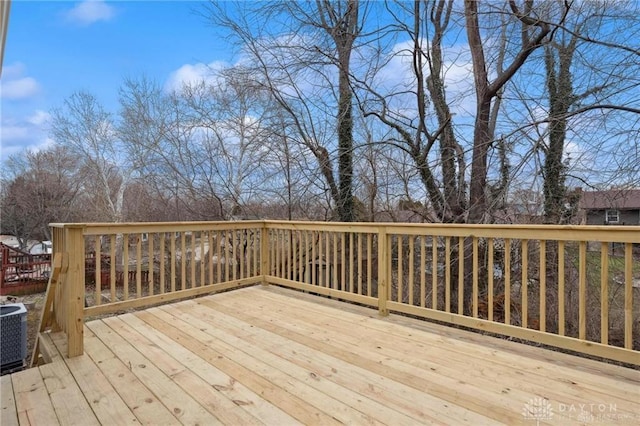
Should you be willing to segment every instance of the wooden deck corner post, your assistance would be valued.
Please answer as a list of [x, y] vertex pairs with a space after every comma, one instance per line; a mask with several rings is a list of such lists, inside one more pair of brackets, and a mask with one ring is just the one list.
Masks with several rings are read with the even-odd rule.
[[389, 313], [387, 306], [387, 303], [389, 291], [389, 274], [388, 267], [389, 263], [388, 236], [386, 227], [380, 227], [378, 234], [378, 304], [379, 314], [386, 317]]
[[267, 277], [268, 273], [267, 273], [269, 265], [269, 232], [268, 225], [267, 221], [263, 221], [263, 225], [261, 231], [261, 249], [260, 254], [261, 270], [260, 272], [262, 280], [262, 285], [268, 285]]
[[68, 261], [67, 281], [64, 283], [67, 287], [64, 301], [67, 305], [66, 329], [68, 342], [68, 357], [75, 357], [83, 354], [83, 338], [85, 282], [85, 249], [83, 231], [84, 227], [81, 225], [70, 225], [65, 227], [65, 238]]

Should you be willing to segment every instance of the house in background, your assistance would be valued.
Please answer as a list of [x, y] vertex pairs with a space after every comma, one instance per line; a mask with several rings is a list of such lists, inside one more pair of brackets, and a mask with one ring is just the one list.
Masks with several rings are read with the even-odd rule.
[[580, 209], [582, 213], [582, 223], [589, 225], [640, 225], [640, 189], [613, 189], [602, 191], [584, 191], [580, 203]]

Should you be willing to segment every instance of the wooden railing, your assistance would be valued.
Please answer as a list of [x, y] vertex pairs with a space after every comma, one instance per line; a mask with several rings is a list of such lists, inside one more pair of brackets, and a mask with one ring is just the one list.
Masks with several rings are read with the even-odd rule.
[[54, 252], [66, 258], [62, 285], [57, 290], [54, 310], [57, 324], [69, 335], [69, 356], [82, 353], [82, 324], [84, 316], [105, 314], [257, 283], [276, 284], [374, 307], [383, 315], [394, 312], [490, 332], [629, 363], [640, 365], [640, 227], [589, 227], [409, 224], [288, 222], [281, 221], [164, 223], [60, 225], [54, 227]]
[[31, 254], [7, 245], [0, 243], [0, 295], [20, 295], [34, 290], [41, 291], [46, 284], [51, 272], [51, 254]]

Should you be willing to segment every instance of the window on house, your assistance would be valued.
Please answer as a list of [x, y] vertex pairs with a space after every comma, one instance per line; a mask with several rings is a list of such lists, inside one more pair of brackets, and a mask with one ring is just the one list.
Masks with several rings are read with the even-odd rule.
[[619, 211], [617, 210], [606, 210], [606, 223], [618, 223], [619, 221]]
[[144, 242], [148, 241], [148, 233], [142, 233], [141, 236], [141, 241]]

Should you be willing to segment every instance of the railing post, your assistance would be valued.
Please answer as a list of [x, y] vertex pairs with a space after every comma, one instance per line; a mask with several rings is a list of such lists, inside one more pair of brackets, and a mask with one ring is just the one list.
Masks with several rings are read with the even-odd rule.
[[68, 357], [75, 357], [83, 354], [84, 297], [85, 285], [85, 252], [83, 230], [83, 226], [79, 225], [71, 225], [65, 227], [65, 239], [68, 264], [67, 279], [65, 283], [66, 288], [64, 301], [67, 305], [66, 329], [68, 342]]
[[380, 227], [378, 234], [378, 302], [379, 314], [386, 317], [389, 313], [387, 306], [389, 283], [389, 276], [388, 272], [389, 259], [388, 236], [386, 227]]
[[261, 248], [260, 257], [261, 267], [262, 285], [268, 285], [267, 279], [269, 263], [269, 230], [267, 226], [267, 222], [264, 220], [261, 235]]

